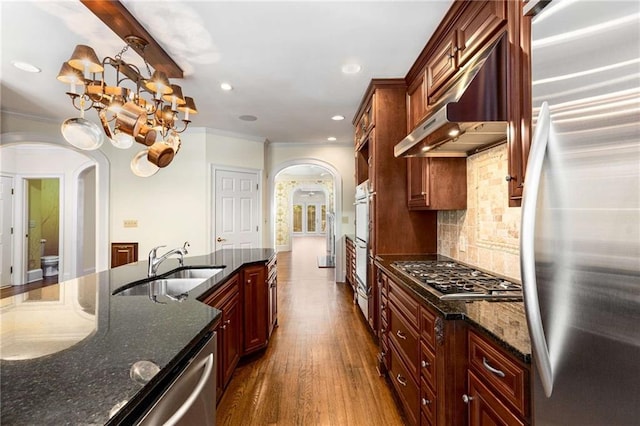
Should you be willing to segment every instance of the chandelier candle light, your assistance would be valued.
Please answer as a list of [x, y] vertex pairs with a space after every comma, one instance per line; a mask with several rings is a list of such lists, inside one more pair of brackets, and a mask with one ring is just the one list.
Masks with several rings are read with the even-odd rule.
[[[191, 121], [189, 116], [198, 113], [193, 98], [183, 96], [181, 87], [170, 83], [165, 73], [156, 70], [152, 73], [143, 54], [145, 66], [150, 77], [143, 77], [137, 67], [124, 61], [121, 56], [133, 45], [143, 51], [148, 41], [136, 36], [129, 36], [125, 38], [127, 44], [114, 58], [106, 57], [100, 62], [93, 48], [85, 45], [77, 45], [70, 59], [63, 64], [57, 79], [69, 85], [68, 94], [74, 107], [80, 111], [80, 117], [66, 119], [61, 126], [62, 134], [69, 143], [82, 150], [95, 150], [101, 146], [105, 135], [116, 148], [129, 149], [135, 141], [147, 147], [135, 155], [131, 163], [131, 169], [137, 176], [148, 177], [170, 164], [181, 145], [179, 134], [185, 131]], [[97, 111], [102, 127], [84, 118], [84, 113], [92, 107]], [[108, 64], [115, 72], [115, 85], [108, 85], [105, 78], [105, 68]], [[184, 126], [179, 131], [176, 126], [180, 120]], [[178, 121], [179, 112], [184, 113], [184, 117]]]

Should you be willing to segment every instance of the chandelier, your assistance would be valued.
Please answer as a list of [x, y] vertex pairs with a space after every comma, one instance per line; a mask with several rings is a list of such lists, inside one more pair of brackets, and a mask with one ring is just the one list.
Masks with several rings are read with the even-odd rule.
[[[129, 36], [125, 38], [126, 45], [114, 58], [106, 57], [100, 62], [93, 48], [85, 45], [77, 45], [70, 59], [63, 64], [57, 79], [69, 85], [68, 95], [73, 105], [80, 113], [80, 117], [69, 118], [62, 123], [61, 132], [69, 143], [82, 150], [95, 150], [101, 146], [105, 137], [118, 149], [128, 149], [136, 142], [145, 146], [132, 160], [131, 169], [138, 176], [147, 177], [156, 173], [159, 169], [169, 165], [180, 148], [181, 143], [179, 134], [185, 131], [191, 121], [190, 116], [198, 113], [193, 98], [184, 96], [180, 86], [170, 83], [165, 73], [155, 70], [152, 74], [144, 54], [144, 49], [148, 42], [139, 36]], [[143, 59], [149, 77], [144, 77], [137, 66], [123, 61], [122, 56], [132, 45], [143, 52]], [[84, 118], [85, 111], [92, 108], [96, 110], [102, 129], [95, 123]], [[113, 84], [108, 84], [105, 75], [105, 68], [114, 73]], [[177, 116], [183, 112], [182, 120]]]

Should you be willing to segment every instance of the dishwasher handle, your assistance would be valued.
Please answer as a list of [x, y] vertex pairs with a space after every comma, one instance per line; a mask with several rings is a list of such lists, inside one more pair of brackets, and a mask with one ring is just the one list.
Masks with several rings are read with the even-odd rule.
[[214, 361], [213, 355], [211, 352], [207, 357], [204, 366], [204, 370], [197, 384], [189, 396], [182, 405], [164, 424], [164, 426], [175, 426], [191, 407], [202, 391], [210, 376], [213, 369]]

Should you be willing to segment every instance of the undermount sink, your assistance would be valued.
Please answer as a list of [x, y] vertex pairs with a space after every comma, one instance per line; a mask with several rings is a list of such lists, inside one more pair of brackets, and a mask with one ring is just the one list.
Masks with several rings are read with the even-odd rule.
[[221, 272], [224, 268], [188, 268], [178, 270], [170, 274], [164, 276], [164, 278], [175, 279], [198, 279], [205, 280]]
[[113, 295], [130, 296], [141, 296], [146, 295], [155, 300], [156, 296], [165, 296], [173, 300], [181, 301], [187, 298], [187, 293], [208, 279], [222, 271], [224, 267], [216, 268], [188, 268], [179, 270], [155, 279], [138, 284], [122, 290], [116, 290]]

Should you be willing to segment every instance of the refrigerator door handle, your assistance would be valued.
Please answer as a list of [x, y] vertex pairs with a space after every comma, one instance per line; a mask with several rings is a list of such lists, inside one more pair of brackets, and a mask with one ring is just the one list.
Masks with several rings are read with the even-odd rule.
[[543, 327], [537, 289], [535, 263], [535, 225], [539, 188], [541, 179], [543, 162], [547, 148], [550, 131], [550, 116], [548, 104], [544, 102], [541, 107], [531, 145], [526, 172], [526, 180], [522, 200], [521, 236], [520, 242], [523, 295], [533, 352], [538, 372], [545, 393], [549, 398], [553, 389], [553, 375], [547, 343]]

